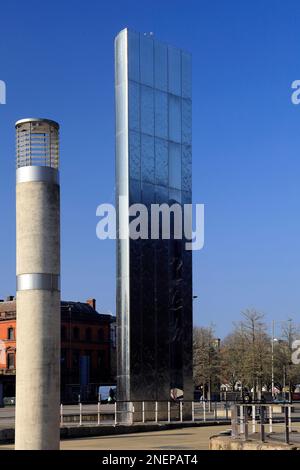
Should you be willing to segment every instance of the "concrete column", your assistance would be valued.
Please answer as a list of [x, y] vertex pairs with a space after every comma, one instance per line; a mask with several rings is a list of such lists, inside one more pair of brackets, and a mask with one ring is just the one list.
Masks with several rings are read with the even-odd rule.
[[[27, 134], [30, 142], [30, 156], [25, 160], [17, 157], [16, 214], [16, 230], [17, 252], [16, 260], [17, 288], [17, 331], [16, 394], [16, 426], [15, 449], [20, 450], [36, 450], [59, 449], [60, 433], [60, 194], [58, 168], [58, 160], [52, 159], [52, 153], [58, 154], [58, 140], [53, 141], [53, 131], [58, 132], [58, 125], [48, 120], [22, 120], [17, 123], [17, 139], [23, 139], [22, 129]], [[35, 164], [33, 148], [41, 152], [42, 156], [49, 154], [43, 166]], [[43, 148], [43, 136], [46, 142]]]

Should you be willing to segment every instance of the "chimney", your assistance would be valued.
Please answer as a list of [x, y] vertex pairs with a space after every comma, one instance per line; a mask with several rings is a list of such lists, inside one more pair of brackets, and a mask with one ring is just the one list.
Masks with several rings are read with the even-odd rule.
[[88, 298], [90, 299], [87, 299], [86, 303], [90, 305], [95, 311], [96, 309], [96, 299], [92, 298]]

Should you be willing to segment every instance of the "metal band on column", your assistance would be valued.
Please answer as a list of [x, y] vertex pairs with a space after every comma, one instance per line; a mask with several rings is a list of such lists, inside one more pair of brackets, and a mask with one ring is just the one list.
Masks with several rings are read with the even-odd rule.
[[35, 182], [41, 181], [42, 182], [46, 182], [50, 183], [59, 184], [59, 171], [56, 169], [51, 167], [35, 166], [25, 166], [17, 169], [16, 174], [16, 183]]
[[60, 291], [60, 277], [59, 275], [40, 273], [33, 274], [22, 274], [17, 276], [17, 291], [32, 290], [53, 290]]

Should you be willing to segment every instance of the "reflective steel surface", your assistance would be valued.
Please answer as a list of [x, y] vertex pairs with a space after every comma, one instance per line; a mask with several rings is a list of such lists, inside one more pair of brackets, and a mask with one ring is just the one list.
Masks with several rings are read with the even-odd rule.
[[[191, 203], [192, 140], [191, 57], [188, 53], [159, 42], [150, 37], [125, 29], [118, 34], [115, 41], [116, 148], [116, 184], [117, 206], [119, 195], [125, 196], [126, 208], [118, 211], [117, 230], [129, 229], [128, 205], [142, 202], [150, 209], [151, 203]], [[117, 302], [118, 344], [118, 400], [169, 400], [171, 388], [183, 389], [185, 399], [191, 399], [193, 390], [192, 377], [192, 254], [184, 249], [185, 240], [127, 240], [117, 241]]]
[[50, 183], [59, 184], [59, 171], [56, 169], [51, 167], [37, 166], [25, 166], [17, 169], [16, 174], [16, 183], [33, 182], [41, 181]]
[[60, 275], [41, 273], [33, 273], [31, 274], [23, 274], [17, 275], [17, 284], [16, 291], [29, 290], [56, 290], [60, 291]]

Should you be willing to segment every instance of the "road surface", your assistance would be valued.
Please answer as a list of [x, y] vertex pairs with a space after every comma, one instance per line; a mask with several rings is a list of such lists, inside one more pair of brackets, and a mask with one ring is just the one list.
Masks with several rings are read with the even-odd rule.
[[[107, 436], [88, 438], [83, 438], [61, 441], [61, 450], [153, 450], [157, 450], [161, 451], [168, 450], [208, 450], [209, 446], [209, 437], [224, 431], [228, 430], [229, 426], [206, 426], [208, 427], [184, 428], [173, 430], [159, 431], [142, 433]], [[13, 450], [14, 445], [1, 445], [0, 450]]]

